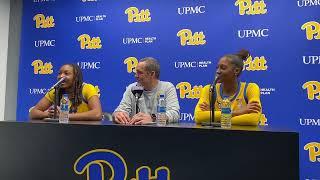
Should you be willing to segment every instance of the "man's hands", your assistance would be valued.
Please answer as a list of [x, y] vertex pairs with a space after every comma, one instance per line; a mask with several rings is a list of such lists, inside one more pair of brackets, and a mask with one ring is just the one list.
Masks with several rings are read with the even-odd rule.
[[120, 124], [129, 124], [130, 120], [130, 118], [128, 114], [129, 113], [119, 111], [117, 112], [116, 112], [113, 114], [114, 118], [114, 122]]
[[152, 122], [152, 118], [150, 114], [143, 113], [141, 112], [135, 115], [130, 119], [129, 115], [125, 112], [115, 112], [114, 115], [114, 121], [119, 124], [137, 125], [141, 125], [150, 123]]

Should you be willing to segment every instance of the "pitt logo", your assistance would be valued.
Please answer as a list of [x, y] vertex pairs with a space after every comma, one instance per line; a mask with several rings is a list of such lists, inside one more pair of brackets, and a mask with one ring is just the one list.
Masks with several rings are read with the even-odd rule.
[[100, 37], [92, 37], [92, 38], [87, 34], [83, 34], [79, 36], [77, 40], [80, 42], [80, 48], [83, 49], [101, 49], [102, 47], [101, 41]]
[[34, 74], [52, 74], [53, 72], [52, 68], [54, 67], [52, 65], [51, 62], [47, 63], [43, 63], [43, 61], [41, 60], [34, 60], [31, 65], [34, 67]]
[[317, 94], [316, 99], [319, 100], [320, 100], [320, 82], [316, 81], [309, 81], [305, 83], [304, 83], [302, 87], [304, 88], [302, 89], [307, 89], [308, 98], [309, 100], [313, 100], [315, 99], [315, 95]]
[[250, 55], [244, 63], [244, 67], [243, 70], [252, 71], [265, 71], [269, 68], [268, 67], [266, 64], [267, 62], [264, 56], [258, 57], [254, 57], [256, 58], [252, 59], [252, 55], [251, 57]]
[[150, 14], [151, 16], [151, 14], [149, 9], [143, 10], [142, 9], [139, 13], [139, 9], [135, 7], [129, 7], [129, 8], [125, 10], [125, 14], [129, 15], [128, 16], [128, 21], [129, 23], [136, 22], [150, 22], [151, 20]]
[[55, 27], [54, 19], [53, 16], [48, 16], [46, 17], [42, 14], [38, 14], [34, 16], [33, 19], [36, 23], [36, 28], [51, 28]]
[[[128, 172], [126, 162], [122, 156], [116, 152], [106, 149], [97, 149], [88, 152], [82, 155], [78, 158], [74, 164], [74, 171], [79, 175], [86, 174], [87, 180], [96, 180], [113, 179], [117, 180], [124, 179], [124, 180], [129, 179], [134, 180], [157, 179], [163, 179], [170, 180], [170, 171], [167, 167], [163, 166], [156, 168], [155, 172], [155, 176], [152, 176], [151, 168], [147, 166], [142, 166], [136, 169], [136, 177], [132, 178], [128, 178]], [[103, 165], [107, 165], [110, 169], [111, 175], [105, 174], [106, 170]]]
[[308, 40], [312, 40], [314, 39], [319, 40], [320, 38], [320, 23], [313, 21], [309, 21], [311, 22], [308, 22], [302, 25], [301, 28], [302, 30], [306, 30], [306, 37]]
[[254, 1], [256, 2], [252, 3], [252, 0], [238, 0], [235, 2], [235, 6], [239, 6], [239, 15], [251, 15], [266, 14], [267, 12], [266, 5], [264, 1], [265, 0], [258, 1]]
[[309, 160], [312, 162], [320, 162], [320, 143], [315, 142], [311, 142], [309, 143], [304, 146], [304, 150], [309, 151]]
[[138, 63], [138, 59], [134, 57], [129, 57], [124, 60], [124, 64], [128, 65], [127, 66], [127, 72], [130, 73], [134, 72], [135, 74], [136, 70], [136, 67]]
[[179, 89], [180, 94], [180, 98], [183, 99], [185, 98], [190, 99], [196, 99], [200, 98], [200, 94], [203, 87], [201, 85], [199, 86], [195, 86], [192, 88], [190, 83], [186, 82], [180, 82], [180, 83], [176, 85], [176, 89]]
[[181, 46], [191, 45], [195, 46], [202, 45], [206, 44], [205, 36], [203, 32], [196, 32], [193, 34], [192, 35], [192, 31], [188, 29], [181, 29], [177, 34], [178, 37], [180, 37], [180, 40]]

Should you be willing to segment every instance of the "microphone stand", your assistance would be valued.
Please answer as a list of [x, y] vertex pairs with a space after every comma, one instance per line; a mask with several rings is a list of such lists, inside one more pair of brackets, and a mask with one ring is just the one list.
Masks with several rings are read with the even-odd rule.
[[55, 91], [54, 106], [54, 114], [53, 118], [55, 119], [59, 118], [57, 116], [57, 104], [59, 101], [59, 97], [58, 93], [60, 89], [60, 86], [62, 85], [58, 85], [54, 87]]
[[140, 95], [135, 94], [136, 104], [136, 114], [139, 113], [140, 110], [139, 109], [138, 101], [140, 97], [138, 96]]
[[209, 125], [212, 126], [213, 126], [213, 124], [215, 117], [215, 107], [214, 105], [216, 100], [216, 96], [215, 83], [213, 83], [212, 85], [211, 83], [210, 90], [211, 94], [210, 103], [210, 121]]

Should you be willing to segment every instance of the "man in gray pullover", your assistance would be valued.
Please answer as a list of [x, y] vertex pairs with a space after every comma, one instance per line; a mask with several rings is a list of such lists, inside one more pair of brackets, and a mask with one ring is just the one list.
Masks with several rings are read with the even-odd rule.
[[[113, 118], [114, 122], [121, 124], [132, 124], [134, 125], [151, 123], [155, 121], [155, 115], [157, 111], [157, 105], [159, 94], [164, 94], [166, 102], [166, 119], [168, 123], [178, 122], [180, 114], [179, 112], [180, 108], [175, 88], [172, 83], [159, 80], [160, 70], [160, 66], [157, 60], [151, 57], [147, 57], [140, 60], [136, 68], [136, 72], [135, 77], [137, 82], [130, 84], [127, 88], [119, 105], [116, 109], [113, 114]], [[143, 92], [141, 96], [138, 100], [138, 114], [136, 108], [136, 98], [132, 91], [132, 90], [137, 88], [137, 86], [142, 86]]]

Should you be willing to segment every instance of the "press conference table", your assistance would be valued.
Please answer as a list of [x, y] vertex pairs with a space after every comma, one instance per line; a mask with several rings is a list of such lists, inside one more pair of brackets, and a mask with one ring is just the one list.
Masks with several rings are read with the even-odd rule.
[[266, 127], [235, 126], [228, 130], [212, 127], [203, 127], [189, 123], [172, 124], [165, 127], [158, 127], [154, 125], [138, 126], [131, 126], [115, 125], [108, 121], [96, 122], [71, 122], [67, 124], [61, 124], [53, 122], [31, 121], [29, 122], [0, 122], [0, 179], [16, 180], [25, 179], [39, 180], [47, 179], [60, 180], [113, 179], [175, 179], [179, 180], [232, 179], [299, 179], [299, 135], [295, 132], [271, 129]]

